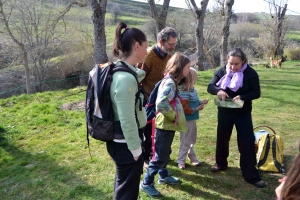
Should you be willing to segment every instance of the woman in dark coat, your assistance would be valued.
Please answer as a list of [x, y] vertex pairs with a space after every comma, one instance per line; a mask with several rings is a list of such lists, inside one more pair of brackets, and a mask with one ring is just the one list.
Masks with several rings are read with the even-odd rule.
[[241, 49], [237, 48], [228, 53], [227, 59], [227, 65], [218, 69], [215, 73], [211, 81], [208, 86], [207, 90], [210, 94], [215, 95], [221, 100], [224, 101], [229, 98], [235, 101], [244, 100], [244, 107], [238, 108], [218, 107], [218, 122], [217, 131], [216, 154], [216, 163], [211, 168], [211, 172], [217, 172], [221, 170], [226, 170], [228, 166], [227, 158], [229, 154], [229, 143], [233, 128], [235, 126], [237, 133], [238, 148], [240, 153], [240, 167], [245, 181], [256, 186], [257, 187], [262, 188], [266, 186], [266, 182], [262, 180], [256, 167], [256, 155], [255, 150], [252, 118], [251, 114], [252, 110], [252, 100], [256, 99], [260, 97], [260, 90], [259, 77], [256, 71], [247, 64], [247, 58], [244, 52]]

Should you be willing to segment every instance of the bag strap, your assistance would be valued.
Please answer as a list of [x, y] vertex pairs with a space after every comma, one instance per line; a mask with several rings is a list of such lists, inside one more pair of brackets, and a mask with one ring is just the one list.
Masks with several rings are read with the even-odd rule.
[[152, 161], [156, 161], [155, 152], [155, 123], [156, 117], [155, 117], [150, 121], [152, 121], [151, 128], [152, 132], [151, 136], [152, 144]]
[[275, 136], [276, 134], [276, 133], [274, 129], [269, 126], [265, 125], [258, 125], [260, 126], [256, 126], [252, 129], [254, 130], [258, 128], [267, 128], [271, 130], [274, 134]]
[[257, 163], [258, 167], [258, 168], [264, 164], [266, 162], [268, 154], [269, 154], [270, 146], [270, 136], [268, 135], [267, 134], [266, 139], [264, 146], [266, 146], [265, 151], [265, 152], [264, 156], [262, 160], [259, 160], [258, 165]]
[[[90, 106], [94, 103], [94, 85], [91, 77], [89, 75], [87, 90], [90, 89], [90, 91], [87, 91], [86, 96], [85, 106], [87, 107], [87, 104], [89, 104], [88, 107], [88, 109], [93, 111], [94, 109], [95, 108]], [[92, 156], [90, 150], [89, 132], [89, 128], [88, 128], [91, 124], [90, 125], [91, 117], [93, 116], [88, 115], [87, 110], [85, 114], [86, 120], [87, 136], [86, 135], [87, 139], [87, 140], [89, 151], [90, 156], [92, 159]], [[89, 103], [88, 101], [89, 98]]]
[[275, 135], [272, 143], [272, 148], [273, 146], [272, 151], [272, 152], [274, 164], [278, 171], [279, 172], [281, 172], [281, 165], [277, 160], [276, 155], [277, 143], [277, 139]]
[[177, 82], [175, 80], [171, 75], [167, 76], [170, 77], [173, 81], [175, 84], [175, 88], [176, 86], [175, 90], [175, 94], [173, 100], [172, 100], [168, 103], [171, 105], [175, 112], [175, 120], [174, 124], [175, 126], [177, 125], [178, 117], [178, 112], [176, 108], [176, 97], [179, 97], [180, 99], [178, 88]]
[[[280, 169], [282, 169], [281, 165], [277, 160], [276, 155], [277, 141], [276, 136], [273, 136], [274, 138], [272, 142], [272, 147], [271, 152], [272, 150], [272, 155], [274, 163], [274, 166], [277, 168], [278, 172], [282, 172], [282, 170]], [[266, 137], [266, 141], [264, 145], [266, 146], [265, 149], [265, 153], [263, 159], [259, 161], [257, 165], [258, 167], [258, 168], [263, 165], [266, 161], [269, 154], [269, 153], [271, 146], [270, 135], [267, 135]]]
[[[127, 72], [133, 75], [137, 83], [137, 86], [138, 90], [136, 94], [135, 95], [135, 105], [136, 105], [138, 101], [139, 103], [139, 109], [141, 112], [142, 108], [142, 102], [140, 96], [140, 91], [141, 93], [140, 86], [139, 82], [137, 78], [137, 73], [135, 72], [131, 69], [129, 67], [125, 62], [121, 61], [120, 61], [122, 65], [126, 67], [126, 71], [125, 68], [120, 66], [121, 65], [115, 65], [117, 66], [113, 69], [113, 73], [117, 71], [123, 71]], [[140, 125], [140, 124], [138, 120], [137, 115], [136, 109], [133, 110], [135, 110], [135, 114], [136, 122], [138, 126], [139, 129]]]

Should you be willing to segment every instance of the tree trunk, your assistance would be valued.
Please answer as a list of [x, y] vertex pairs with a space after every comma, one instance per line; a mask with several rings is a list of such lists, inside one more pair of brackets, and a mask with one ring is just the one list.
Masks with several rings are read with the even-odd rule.
[[106, 10], [107, 0], [88, 0], [93, 12], [92, 18], [94, 26], [94, 58], [95, 64], [97, 64], [104, 63], [108, 61], [108, 58], [106, 52], [106, 45], [105, 24], [105, 18]]
[[285, 14], [287, 9], [287, 5], [286, 3], [281, 13], [281, 9], [280, 5], [279, 7], [276, 18], [275, 22], [276, 30], [275, 39], [274, 37], [275, 46], [273, 58], [275, 59], [280, 58], [283, 56], [283, 47], [282, 43], [283, 37], [282, 38], [283, 32], [283, 23], [285, 18]]
[[228, 40], [230, 32], [229, 33], [230, 27], [230, 20], [232, 16], [232, 7], [234, 3], [234, 0], [226, 0], [226, 5], [225, 10], [226, 8], [225, 12], [221, 12], [225, 14], [224, 19], [224, 26], [222, 32], [222, 36], [220, 48], [220, 65], [223, 66], [227, 63], [227, 56], [226, 58], [228, 51]]
[[206, 41], [204, 39], [204, 51], [206, 52], [206, 56], [209, 63], [213, 69], [216, 67], [216, 66], [213, 55], [212, 55], [208, 45]]
[[166, 20], [168, 12], [170, 0], [164, 0], [164, 2], [162, 6], [161, 12], [158, 14], [156, 5], [154, 0], [148, 0], [148, 2], [150, 6], [151, 16], [155, 21], [156, 27], [156, 31], [157, 33], [161, 31], [164, 27], [165, 29]]
[[198, 63], [197, 61], [199, 71], [203, 71], [204, 69], [204, 52], [203, 54], [204, 36], [203, 32], [204, 24], [204, 20], [205, 16], [206, 8], [208, 4], [209, 0], [203, 0], [201, 3], [201, 8], [199, 9], [196, 4], [194, 0], [190, 0], [191, 5], [192, 4], [193, 8], [189, 4], [191, 10], [193, 11], [196, 17], [197, 21], [196, 36], [196, 40], [198, 56]]
[[[56, 16], [54, 16], [51, 8], [47, 8], [47, 12], [42, 11], [45, 7], [40, 5], [41, 2], [35, 1], [19, 0], [12, 3], [0, 0], [0, 10], [1, 20], [4, 24], [4, 33], [19, 47], [15, 50], [22, 55], [23, 65], [25, 69], [26, 85], [27, 95], [33, 92], [30, 78], [32, 70], [37, 77], [40, 84], [44, 79], [44, 66], [40, 69], [38, 64], [36, 63], [37, 59], [44, 60], [44, 52], [51, 54], [51, 52], [46, 52], [52, 47], [49, 47], [52, 40], [56, 35], [56, 30], [60, 20], [62, 20], [66, 13], [70, 10], [73, 5], [84, 6], [88, 4], [78, 2], [74, 0], [61, 12]], [[3, 5], [5, 2], [7, 6], [7, 14], [3, 9]], [[18, 13], [18, 15], [13, 15], [14, 13]], [[21, 20], [18, 18], [22, 16]], [[62, 33], [62, 30], [58, 31]], [[36, 67], [36, 70], [33, 68]]]
[[31, 94], [32, 93], [31, 88], [30, 72], [29, 64], [28, 59], [27, 53], [24, 47], [22, 48], [23, 52], [23, 58], [25, 71], [26, 85], [26, 90], [27, 94]]

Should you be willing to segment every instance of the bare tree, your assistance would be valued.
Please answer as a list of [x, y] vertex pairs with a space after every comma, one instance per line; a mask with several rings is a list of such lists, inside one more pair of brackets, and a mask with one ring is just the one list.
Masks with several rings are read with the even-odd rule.
[[39, 90], [43, 90], [43, 83], [46, 74], [45, 71], [49, 63], [49, 60], [55, 53], [58, 47], [63, 39], [65, 31], [61, 31], [66, 28], [63, 20], [66, 13], [70, 10], [73, 5], [78, 5], [82, 6], [82, 4], [74, 0], [65, 8], [60, 13], [54, 6], [50, 6], [56, 4], [55, 0], [48, 2], [47, 6], [38, 0], [24, 0], [4, 1], [0, 0], [0, 9], [1, 21], [4, 25], [5, 34], [11, 39], [16, 46], [16, 52], [21, 58], [25, 71], [26, 87], [27, 94], [32, 93], [31, 80], [31, 75], [39, 85]]
[[114, 24], [116, 24], [118, 21], [118, 19], [120, 15], [122, 10], [121, 11], [120, 5], [116, 3], [112, 3], [110, 6], [110, 9], [109, 10], [111, 14], [113, 19], [112, 19]]
[[157, 36], [156, 27], [155, 20], [151, 18], [145, 22], [142, 28], [143, 31], [149, 35], [151, 36], [147, 39], [150, 40], [148, 39], [152, 38], [155, 44], [157, 41]]
[[198, 66], [198, 70], [203, 71], [204, 69], [204, 55], [203, 51], [204, 39], [203, 31], [204, 27], [204, 21], [206, 9], [208, 4], [209, 0], [205, 0], [201, 1], [201, 6], [199, 9], [194, 0], [186, 0], [186, 3], [193, 13], [197, 21], [196, 36], [196, 40], [198, 56], [198, 63], [197, 61]]
[[221, 36], [220, 38], [222, 31], [222, 19], [219, 13], [219, 8], [215, 7], [214, 7], [212, 11], [213, 12], [207, 12], [205, 19], [204, 36], [205, 37], [204, 44], [204, 49], [206, 57], [212, 69], [220, 65], [220, 51], [219, 47], [221, 43]]
[[222, 40], [220, 46], [220, 65], [222, 66], [226, 64], [227, 62], [227, 58], [226, 58], [228, 51], [228, 40], [230, 32], [230, 21], [233, 14], [232, 9], [233, 3], [234, 5], [234, 0], [216, 0], [216, 1], [219, 5], [221, 9], [220, 8], [220, 13], [223, 19], [224, 23], [224, 25], [222, 31], [222, 37], [221, 35]]
[[192, 25], [193, 17], [188, 10], [180, 10], [182, 11], [177, 12], [179, 11], [169, 13], [168, 17], [167, 18], [167, 26], [171, 26], [172, 27], [176, 30], [177, 34], [177, 42], [176, 49], [182, 49], [190, 48], [184, 45], [189, 45], [186, 43], [188, 38], [190, 38], [190, 35], [194, 33], [194, 28]]
[[271, 44], [267, 45], [270, 47], [269, 52], [271, 58], [274, 59], [278, 59], [282, 57], [284, 52], [283, 53], [284, 45], [284, 37], [287, 30], [285, 12], [286, 14], [287, 8], [287, 4], [288, 0], [284, 1], [285, 2], [281, 1], [272, 0], [269, 4], [271, 20], [267, 20], [269, 21], [265, 24], [265, 27], [270, 36], [271, 40], [270, 39]]
[[93, 12], [92, 18], [94, 26], [94, 59], [95, 63], [103, 63], [108, 61], [108, 59], [106, 51], [106, 45], [105, 24], [105, 18], [106, 10], [107, 0], [88, 0]]
[[151, 17], [155, 20], [156, 28], [157, 33], [161, 31], [164, 27], [165, 28], [166, 21], [169, 7], [170, 0], [164, 0], [164, 2], [162, 6], [161, 12], [159, 13], [158, 13], [156, 5], [154, 0], [147, 0], [150, 6], [151, 13]]

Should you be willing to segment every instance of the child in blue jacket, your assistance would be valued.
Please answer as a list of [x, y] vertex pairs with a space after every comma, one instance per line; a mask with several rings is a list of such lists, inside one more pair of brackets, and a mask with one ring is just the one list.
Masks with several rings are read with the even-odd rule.
[[187, 127], [188, 131], [186, 132], [180, 132], [180, 145], [178, 157], [177, 162], [180, 169], [185, 169], [186, 158], [188, 157], [191, 162], [193, 166], [199, 166], [200, 162], [197, 157], [194, 150], [194, 146], [196, 142], [197, 134], [197, 126], [196, 122], [199, 118], [199, 110], [203, 110], [204, 104], [208, 104], [208, 98], [200, 102], [197, 91], [194, 87], [197, 81], [197, 72], [194, 68], [190, 68], [190, 72], [185, 81], [180, 91], [181, 102], [183, 107], [187, 123]]

